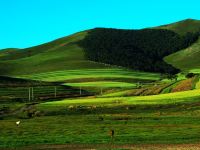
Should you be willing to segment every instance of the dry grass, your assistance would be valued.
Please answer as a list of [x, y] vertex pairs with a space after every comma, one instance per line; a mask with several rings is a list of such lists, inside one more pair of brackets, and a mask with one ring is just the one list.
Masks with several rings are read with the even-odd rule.
[[99, 145], [93, 144], [75, 144], [57, 145], [42, 145], [32, 146], [21, 148], [19, 149], [22, 150], [50, 150], [48, 149], [55, 150], [76, 150], [108, 150], [106, 149], [115, 150], [119, 149], [124, 150], [199, 150], [200, 148], [200, 144], [198, 143], [196, 144], [143, 144], [139, 145], [129, 144], [123, 145], [105, 144], [97, 144]]
[[192, 88], [194, 78], [189, 78], [191, 79], [187, 79], [180, 82], [177, 86], [172, 89], [172, 92], [177, 92], [191, 90]]

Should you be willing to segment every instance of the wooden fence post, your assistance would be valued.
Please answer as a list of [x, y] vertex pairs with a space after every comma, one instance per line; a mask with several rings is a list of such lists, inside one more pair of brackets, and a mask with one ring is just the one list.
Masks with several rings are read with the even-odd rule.
[[32, 86], [32, 101], [34, 101], [34, 91]]
[[80, 95], [82, 95], [82, 90], [80, 85]]
[[57, 96], [57, 89], [55, 85], [54, 89], [55, 93], [54, 92], [55, 95], [55, 99]]
[[29, 94], [29, 103], [31, 99], [31, 92], [30, 87], [28, 88]]

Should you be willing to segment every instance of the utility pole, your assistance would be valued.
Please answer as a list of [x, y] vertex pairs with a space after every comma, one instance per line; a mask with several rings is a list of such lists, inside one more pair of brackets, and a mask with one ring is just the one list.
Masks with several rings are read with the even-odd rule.
[[34, 102], [34, 91], [32, 86], [32, 99]]
[[82, 95], [82, 90], [80, 85], [80, 95]]
[[55, 99], [57, 96], [57, 90], [56, 85], [54, 89], [55, 93]]
[[30, 87], [28, 88], [29, 94], [29, 103], [31, 99], [31, 91]]

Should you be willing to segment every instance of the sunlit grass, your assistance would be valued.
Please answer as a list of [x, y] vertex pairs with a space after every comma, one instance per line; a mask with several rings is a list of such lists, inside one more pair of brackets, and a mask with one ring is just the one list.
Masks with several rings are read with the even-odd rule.
[[69, 70], [50, 72], [37, 74], [25, 75], [20, 76], [18, 77], [24, 78], [37, 80], [48, 81], [59, 81], [75, 79], [88, 78], [126, 78], [135, 79], [154, 80], [158, 80], [160, 77], [160, 75], [156, 73], [150, 73], [133, 71], [131, 70], [121, 69], [115, 68], [117, 69], [87, 69], [73, 70]]
[[195, 86], [196, 89], [200, 89], [200, 82], [199, 80], [196, 84], [196, 88]]
[[110, 87], [125, 87], [123, 88], [130, 87], [134, 87], [137, 85], [132, 83], [118, 82], [107, 82], [100, 81], [96, 82], [89, 82], [73, 83], [67, 83], [63, 85], [66, 85], [74, 87], [100, 87], [104, 88], [105, 86], [105, 88]]
[[124, 105], [129, 105], [133, 104], [135, 105], [150, 104], [148, 105], [155, 104], [172, 104], [176, 103], [193, 101], [193, 97], [200, 97], [200, 89], [196, 90], [172, 93], [156, 95], [148, 96], [142, 96], [124, 97], [116, 97], [98, 98], [90, 98], [72, 99], [68, 99], [59, 101], [42, 103], [41, 102], [40, 106], [58, 106], [76, 104], [85, 105], [90, 104], [94, 104], [98, 105], [103, 104], [107, 105], [105, 104], [113, 105], [111, 104]]

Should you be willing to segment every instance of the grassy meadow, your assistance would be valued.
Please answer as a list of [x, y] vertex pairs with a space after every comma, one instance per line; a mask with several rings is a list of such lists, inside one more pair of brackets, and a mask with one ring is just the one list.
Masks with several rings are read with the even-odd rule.
[[101, 69], [103, 68], [97, 69], [79, 69], [58, 71], [42, 73], [37, 74], [25, 75], [21, 75], [18, 77], [22, 78], [35, 80], [48, 81], [54, 81], [52, 82], [59, 81], [66, 81], [70, 82], [71, 81], [75, 82], [77, 81], [79, 82], [90, 81], [105, 80], [107, 79], [108, 80], [110, 79], [111, 81], [117, 79], [121, 80], [120, 79], [124, 80], [127, 79], [131, 80], [132, 79], [133, 81], [137, 79], [154, 81], [159, 79], [160, 77], [161, 76], [157, 73], [152, 73], [142, 72], [130, 70], [124, 68], [120, 68], [111, 66], [111, 68]]
[[[200, 90], [195, 90], [193, 91], [180, 92], [153, 96], [148, 96], [121, 98], [93, 98], [69, 99], [53, 102], [46, 102], [35, 105], [31, 108], [39, 111], [42, 115], [27, 118], [25, 114], [20, 113], [13, 116], [8, 116], [1, 119], [0, 122], [1, 135], [0, 140], [0, 147], [17, 147], [37, 144], [105, 144], [109, 145], [110, 143], [115, 144], [159, 144], [195, 143], [199, 141], [200, 134], [199, 116], [200, 118], [199, 106]], [[110, 137], [109, 132], [111, 129], [115, 131], [115, 135], [113, 139]], [[20, 126], [16, 126], [14, 122], [21, 120]]]
[[[160, 74], [134, 71], [121, 68], [112, 68], [108, 69], [94, 69], [68, 70], [26, 75], [16, 76], [28, 81], [41, 83], [44, 82], [47, 86], [35, 85], [34, 90], [36, 97], [43, 96], [51, 96], [46, 100], [35, 99], [32, 101], [22, 101], [16, 100], [17, 95], [14, 97], [16, 101], [5, 101], [5, 93], [14, 95], [11, 91], [11, 87], [5, 88], [2, 87], [0, 93], [1, 97], [4, 101], [0, 108], [0, 148], [26, 148], [27, 146], [32, 149], [34, 144], [40, 146], [47, 144], [73, 144], [77, 145], [84, 144], [103, 144], [106, 148], [111, 144], [117, 145], [130, 144], [168, 144], [195, 143], [199, 141], [200, 129], [199, 121], [200, 113], [199, 109], [200, 95], [198, 76], [192, 78], [186, 79], [181, 76], [178, 80], [161, 79]], [[55, 84], [58, 84], [57, 93], [68, 95], [72, 94], [69, 98], [55, 98]], [[18, 90], [26, 88], [25, 96], [28, 97], [28, 87], [15, 87], [15, 93], [22, 95], [24, 90]], [[84, 97], [80, 93], [80, 86], [83, 92], [88, 92], [92, 95]], [[178, 92], [171, 92], [175, 89], [180, 89], [180, 86], [184, 88]], [[109, 134], [112, 129], [115, 133], [113, 138]], [[193, 90], [184, 91], [189, 87], [196, 87]], [[15, 122], [21, 120], [20, 126], [16, 126]], [[73, 93], [78, 97], [72, 97]]]

